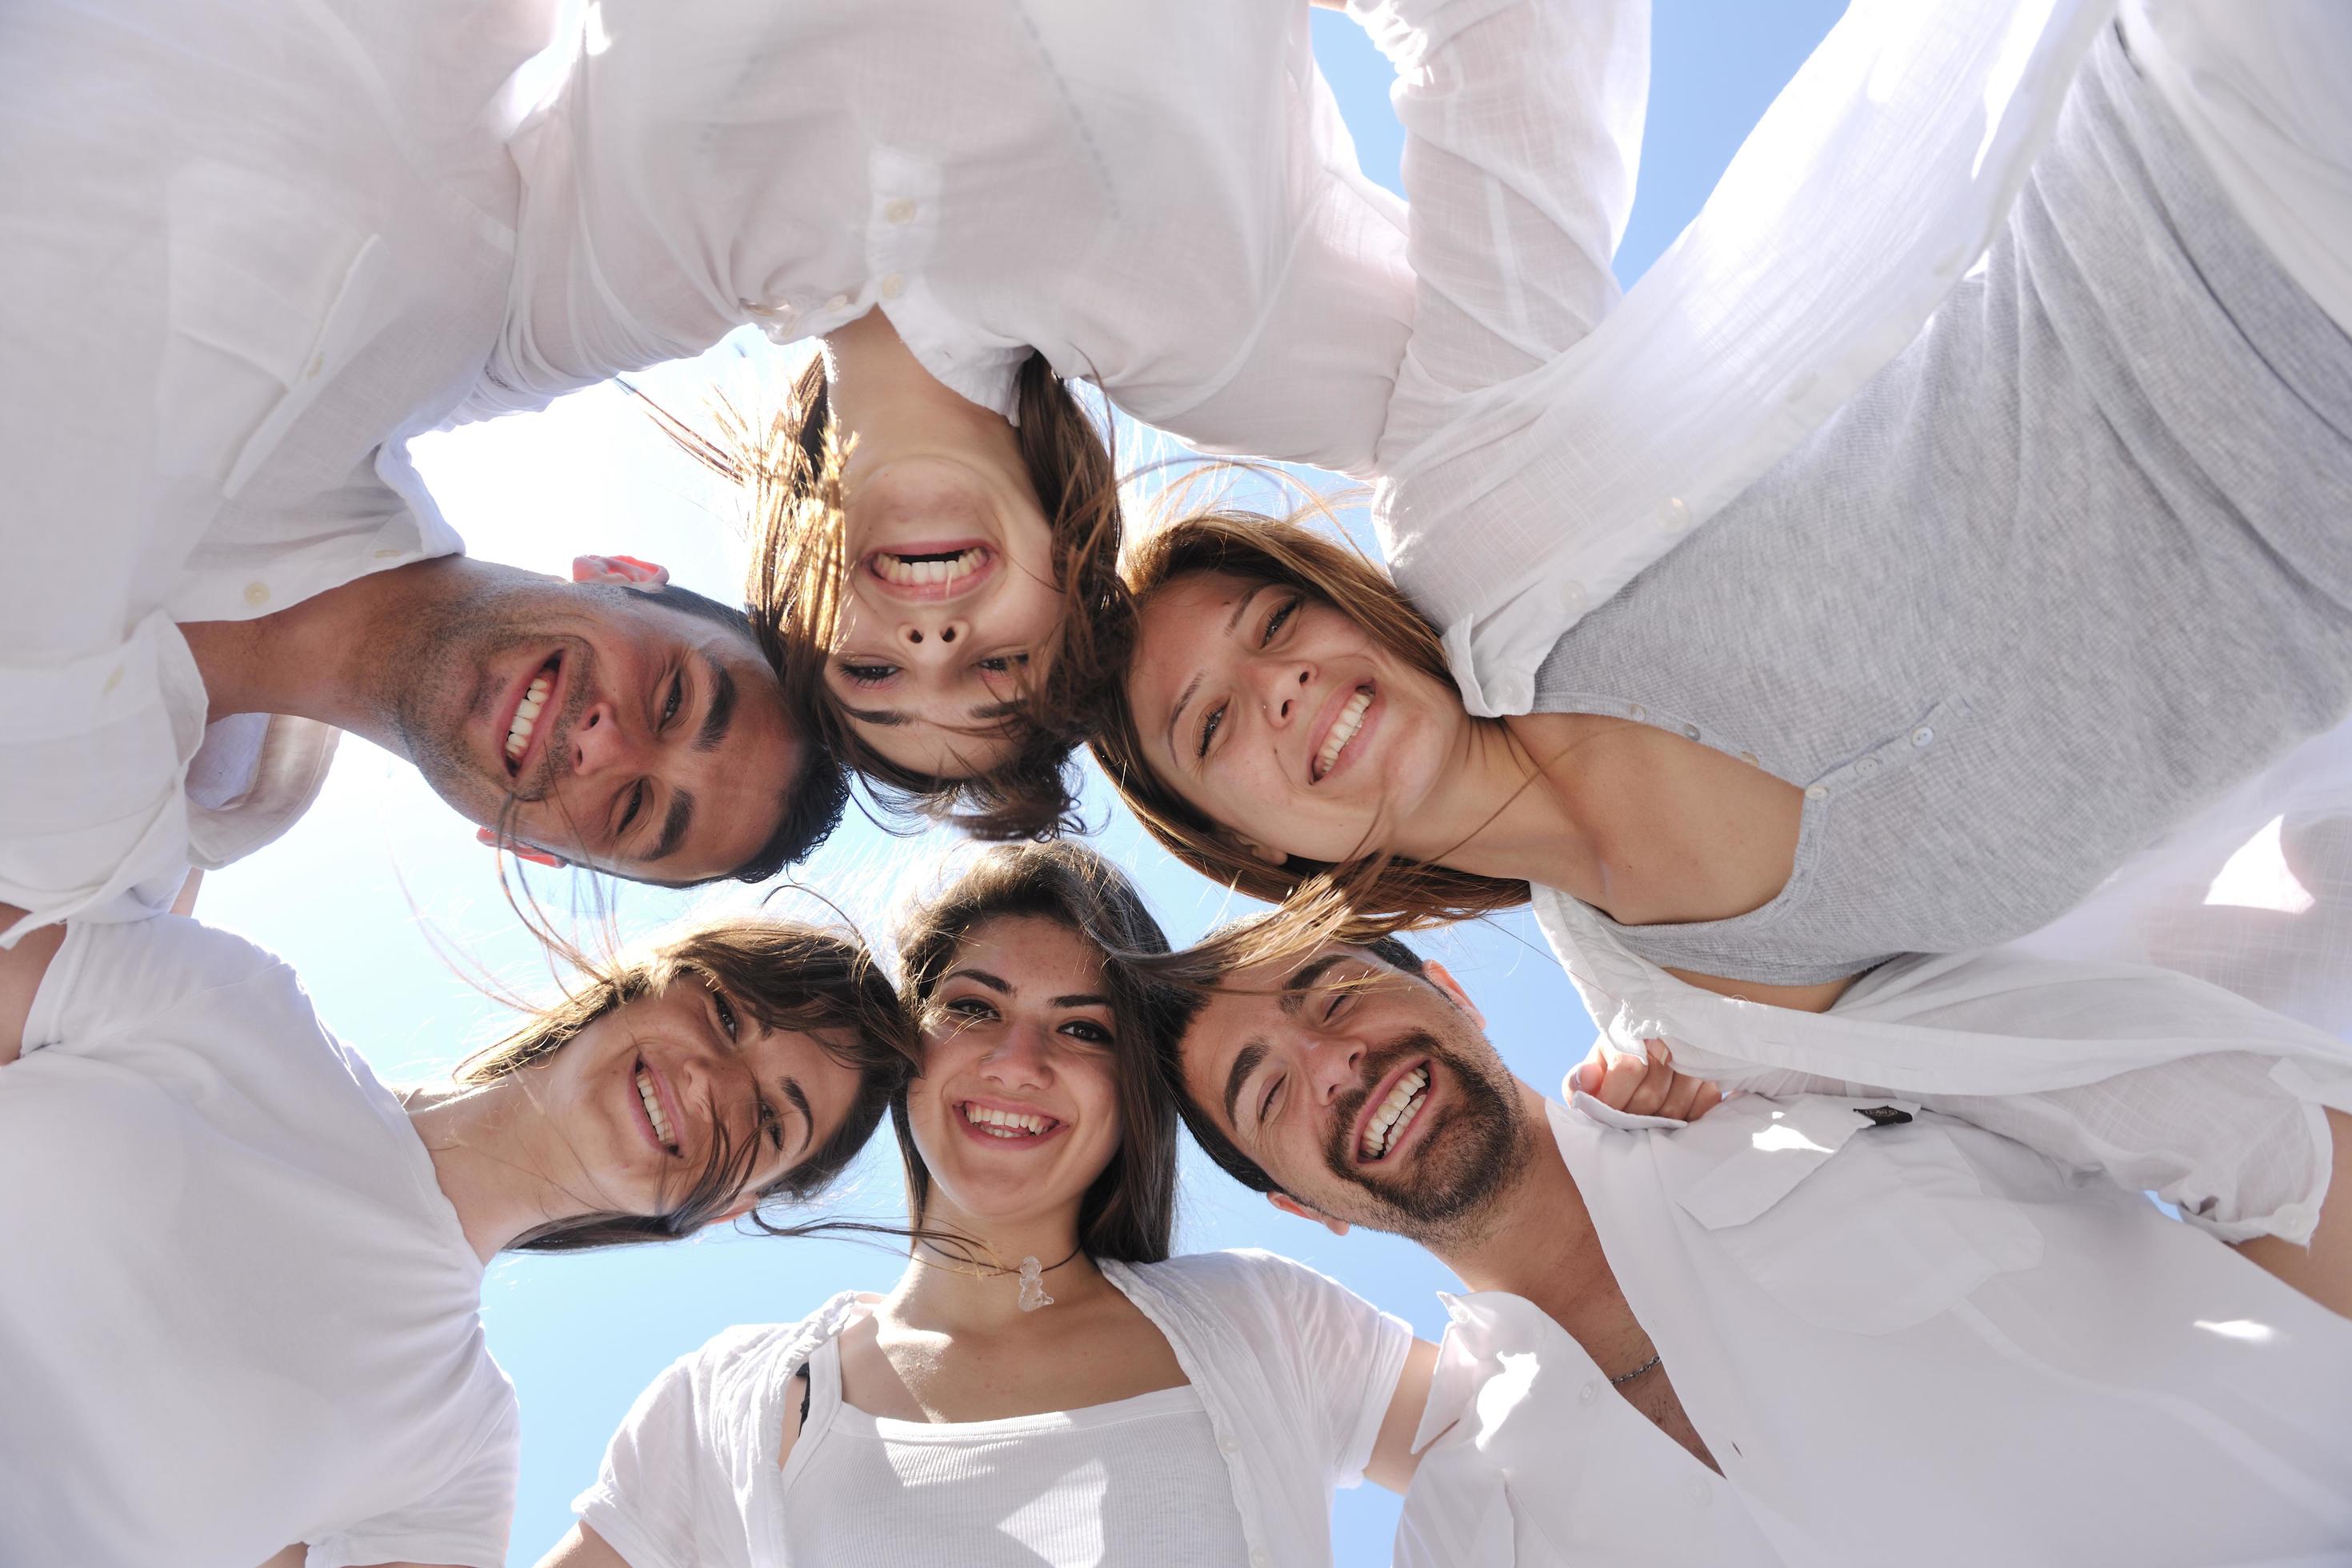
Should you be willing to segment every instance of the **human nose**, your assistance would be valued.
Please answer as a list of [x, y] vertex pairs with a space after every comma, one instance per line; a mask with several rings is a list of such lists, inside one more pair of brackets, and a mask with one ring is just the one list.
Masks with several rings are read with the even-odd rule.
[[1037, 1087], [1048, 1074], [1047, 1040], [1045, 1029], [1030, 1024], [1016, 1023], [1003, 1031], [980, 1063], [982, 1075], [1004, 1087]]
[[952, 658], [959, 649], [971, 646], [971, 626], [965, 616], [941, 612], [933, 616], [904, 615], [896, 628], [895, 640], [903, 657], [911, 661], [933, 662]]
[[1349, 1089], [1360, 1086], [1365, 1048], [1356, 1040], [1317, 1040], [1307, 1047], [1307, 1076], [1318, 1104], [1328, 1106]]
[[565, 738], [573, 773], [585, 777], [605, 769], [628, 765], [635, 760], [636, 743], [627, 733], [617, 705], [601, 697], [583, 711]]
[[1310, 717], [1305, 700], [1315, 672], [1313, 665], [1291, 659], [1275, 660], [1263, 660], [1253, 672], [1261, 710], [1269, 725], [1280, 729]]

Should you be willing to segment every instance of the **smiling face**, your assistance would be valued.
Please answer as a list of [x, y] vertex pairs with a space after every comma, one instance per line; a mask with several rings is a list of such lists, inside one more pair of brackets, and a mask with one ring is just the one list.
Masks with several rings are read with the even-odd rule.
[[964, 937], [931, 994], [921, 1074], [908, 1088], [908, 1120], [913, 1141], [930, 1175], [933, 1216], [987, 1225], [1074, 1220], [1084, 1195], [1118, 1153], [1122, 1135], [1113, 1047], [1118, 1025], [1105, 987], [1099, 953], [1085, 938], [1055, 921], [1034, 916], [1004, 916], [983, 921]]
[[1056, 582], [1050, 527], [1028, 481], [992, 447], [982, 462], [945, 450], [901, 455], [860, 472], [854, 449], [845, 479], [845, 531], [847, 580], [824, 678], [828, 689], [866, 743], [896, 764], [929, 777], [960, 778], [988, 771], [1006, 759], [1013, 743], [996, 731], [1019, 713], [1019, 699], [1046, 673], [1062, 620], [1065, 601]]
[[1203, 815], [1265, 855], [1334, 862], [1379, 847], [1434, 789], [1470, 721], [1454, 692], [1387, 650], [1328, 601], [1292, 588], [1216, 573], [1199, 573], [1170, 581], [1145, 603], [1125, 689], [1144, 753], [1157, 777]]
[[1478, 1019], [1440, 968], [1414, 977], [1360, 949], [1332, 945], [1302, 961], [1239, 973], [1196, 1014], [1181, 1047], [1186, 1095], [1233, 1143], [1291, 1196], [1325, 1215], [1433, 1243], [1487, 1211], [1519, 1168], [1530, 1134], [1515, 1082], [1486, 1040]]
[[647, 1216], [675, 1212], [723, 1153], [736, 1199], [767, 1188], [817, 1149], [840, 1127], [861, 1086], [857, 1071], [836, 1059], [814, 1034], [767, 1028], [737, 1003], [690, 972], [680, 975], [661, 994], [631, 1001], [598, 1018], [541, 1063], [523, 1070], [530, 1100], [546, 1119], [561, 1152], [549, 1159], [550, 1171], [593, 1206]]
[[436, 792], [474, 822], [502, 830], [509, 840], [637, 879], [686, 884], [725, 876], [754, 857], [776, 828], [804, 757], [773, 674], [743, 631], [627, 588], [604, 584], [564, 584], [521, 575], [468, 594], [401, 630], [401, 646], [390, 661], [394, 722], [405, 747]]

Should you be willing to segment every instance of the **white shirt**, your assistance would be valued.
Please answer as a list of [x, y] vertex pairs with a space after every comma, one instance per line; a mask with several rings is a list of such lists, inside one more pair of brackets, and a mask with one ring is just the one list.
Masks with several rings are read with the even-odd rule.
[[[1441, 633], [1466, 707], [1480, 716], [1528, 711], [1537, 668], [1564, 631], [1768, 469], [1906, 345], [1997, 231], [2114, 0], [1857, 0], [1751, 133], [1699, 216], [1603, 320], [1595, 318], [1601, 228], [1580, 186], [1552, 175], [1546, 148], [1591, 144], [1595, 109], [1570, 89], [1523, 94], [1522, 114], [1550, 116], [1522, 132], [1523, 153], [1475, 146], [1465, 163], [1487, 162], [1486, 204], [1510, 203], [1509, 244], [1443, 243], [1418, 184], [1412, 254], [1424, 303], [1380, 448], [1375, 523], [1394, 579]], [[1544, 54], [1601, 21], [1590, 5], [1462, 2], [1465, 17], [1496, 10], [1528, 50]], [[1412, 158], [1452, 134], [1454, 96], [1441, 88], [1423, 100], [1410, 84], [1396, 94]], [[1446, 7], [1423, 20], [1397, 3], [1401, 26], [1444, 29]], [[1556, 289], [1539, 282], [1556, 264], [1576, 283]], [[1475, 185], [1459, 210], [1480, 210]]]
[[[1306, 1266], [1260, 1251], [1183, 1255], [1157, 1265], [1103, 1264], [1103, 1272], [1163, 1332], [1209, 1416], [1253, 1568], [1295, 1568], [1330, 1562], [1329, 1511], [1333, 1489], [1360, 1482], [1411, 1345], [1410, 1329]], [[796, 1475], [823, 1439], [817, 1401], [785, 1467], [776, 1463], [792, 1376], [868, 1305], [845, 1292], [798, 1324], [734, 1328], [674, 1364], [643, 1393], [612, 1441], [596, 1484], [574, 1501], [582, 1520], [636, 1568], [767, 1568], [821, 1562], [795, 1547], [794, 1511], [828, 1503], [827, 1498], [795, 1492]]]
[[2078, 1182], [2019, 1144], [1908, 1104], [1909, 1122], [1878, 1127], [1848, 1099], [1731, 1100], [1685, 1129], [1621, 1131], [1555, 1104], [1551, 1126], [1626, 1300], [1664, 1358], [1680, 1402], [1723, 1473], [1716, 1477], [1633, 1411], [1549, 1319], [1515, 1297], [1473, 1296], [1457, 1301], [1421, 1437], [1429, 1443], [1406, 1500], [1396, 1562], [1403, 1568], [1535, 1568], [1556, 1561], [1679, 1564], [2170, 1564], [2339, 1561], [2352, 1547], [2352, 1325], [2119, 1187]]
[[515, 1396], [486, 1347], [478, 1310], [483, 1269], [400, 1102], [319, 1021], [294, 973], [251, 944], [177, 916], [124, 924], [73, 922], [36, 996], [21, 1059], [0, 1069], [0, 1229], [9, 1246], [0, 1298], [0, 1562], [98, 1568], [256, 1564], [297, 1541], [310, 1542], [310, 1568], [406, 1561], [500, 1568], [515, 1493], [520, 1443]]
[[62, 0], [12, 15], [0, 60], [0, 280], [11, 374], [0, 397], [0, 468], [11, 477], [0, 537], [11, 565], [0, 596], [0, 893], [44, 924], [74, 914], [120, 919], [167, 904], [188, 864], [233, 858], [276, 836], [317, 791], [332, 738], [322, 725], [282, 721], [263, 763], [227, 782], [228, 805], [191, 810], [183, 784], [206, 732], [205, 689], [175, 622], [257, 617], [363, 575], [460, 549], [406, 458], [407, 438], [442, 424], [478, 377], [504, 310], [518, 184], [504, 151], [508, 79], [552, 37], [554, 0], [438, 0], [394, 9], [338, 0]]
[[1248, 1554], [1223, 1458], [1200, 1392], [1187, 1384], [1078, 1409], [969, 1422], [941, 1423], [877, 1417], [842, 1402], [838, 1338], [822, 1344], [810, 1361], [811, 1410], [784, 1475], [786, 1552], [800, 1560], [837, 1568], [932, 1568], [945, 1550], [961, 1568], [1246, 1568]]
[[1095, 380], [1119, 407], [1205, 451], [1280, 457], [1352, 472], [1369, 468], [1414, 308], [1400, 202], [1359, 172], [1351, 141], [1313, 60], [1306, 6], [1257, 0], [1026, 0], [1018, 5], [951, 0], [606, 0], [593, 10], [566, 89], [517, 140], [526, 195], [512, 316], [477, 408], [529, 406], [613, 374], [699, 352], [740, 324], [760, 323], [780, 342], [823, 334], [880, 307], [925, 368], [967, 400], [1014, 416], [1014, 374], [1034, 347], [1063, 375]]

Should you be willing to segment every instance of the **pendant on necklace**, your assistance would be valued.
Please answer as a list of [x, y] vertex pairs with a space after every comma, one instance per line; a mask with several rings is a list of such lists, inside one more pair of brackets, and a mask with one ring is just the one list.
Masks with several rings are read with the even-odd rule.
[[1019, 1310], [1024, 1312], [1034, 1311], [1055, 1303], [1055, 1299], [1044, 1290], [1042, 1278], [1042, 1270], [1038, 1258], [1028, 1255], [1022, 1259], [1019, 1269], [1020, 1291], [1017, 1305]]

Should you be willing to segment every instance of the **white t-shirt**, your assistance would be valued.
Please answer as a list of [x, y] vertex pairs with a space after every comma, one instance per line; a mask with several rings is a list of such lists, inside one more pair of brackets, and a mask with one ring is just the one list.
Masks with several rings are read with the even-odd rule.
[[296, 1541], [310, 1542], [310, 1568], [403, 1560], [500, 1568], [516, 1489], [520, 1435], [513, 1392], [487, 1350], [478, 1314], [482, 1270], [403, 1108], [358, 1058], [326, 1033], [292, 971], [250, 943], [176, 916], [129, 924], [73, 923], [34, 1001], [21, 1060], [0, 1068], [0, 1563], [97, 1568], [256, 1564]]
[[[1330, 1563], [1329, 1510], [1333, 1490], [1360, 1482], [1412, 1343], [1410, 1328], [1311, 1268], [1265, 1252], [1234, 1251], [1181, 1256], [1157, 1265], [1103, 1264], [1104, 1273], [1163, 1331], [1207, 1415], [1252, 1568], [1306, 1568]], [[845, 1292], [798, 1324], [732, 1328], [672, 1365], [639, 1397], [609, 1447], [597, 1482], [574, 1503], [583, 1521], [636, 1568], [820, 1568], [826, 1559], [801, 1548], [800, 1513], [835, 1500], [795, 1483], [825, 1443], [841, 1402], [813, 1399], [788, 1468], [776, 1463], [792, 1376], [866, 1307]], [[959, 1561], [952, 1542], [931, 1542], [931, 1561]], [[1116, 1508], [1119, 1488], [1102, 1488], [1103, 1509]], [[867, 1511], [869, 1529], [888, 1523]]]

